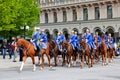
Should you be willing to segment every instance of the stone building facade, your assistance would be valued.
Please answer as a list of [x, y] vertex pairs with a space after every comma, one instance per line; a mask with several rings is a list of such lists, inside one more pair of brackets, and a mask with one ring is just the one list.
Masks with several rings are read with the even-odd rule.
[[76, 31], [80, 34], [84, 33], [86, 29], [89, 29], [92, 34], [93, 32], [93, 34], [97, 31], [99, 32], [104, 30], [110, 32], [114, 38], [120, 37], [120, 0], [40, 0], [39, 3], [41, 8], [40, 21], [40, 29], [45, 29], [46, 33], [53, 34], [53, 36], [55, 36], [57, 32], [62, 32], [66, 35], [70, 33], [72, 29]]

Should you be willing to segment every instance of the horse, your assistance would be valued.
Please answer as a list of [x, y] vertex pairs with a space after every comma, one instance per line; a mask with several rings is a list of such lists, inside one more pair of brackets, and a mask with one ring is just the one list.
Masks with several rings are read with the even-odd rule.
[[35, 61], [34, 57], [37, 56], [38, 56], [38, 57], [40, 61], [40, 56], [39, 52], [36, 52], [34, 48], [34, 45], [30, 42], [24, 39], [20, 38], [18, 39], [16, 39], [16, 44], [15, 42], [16, 46], [17, 47], [21, 47], [23, 49], [24, 53], [23, 57], [23, 61], [20, 68], [20, 73], [22, 71], [24, 64], [29, 56], [32, 60], [33, 66], [33, 71], [35, 71], [36, 70]]
[[100, 53], [100, 50], [98, 42], [98, 37], [97, 39], [95, 36], [94, 41], [96, 47], [95, 52], [95, 56], [94, 57], [97, 61], [97, 63], [100, 59], [99, 57]]
[[[89, 68], [93, 66], [92, 54], [90, 49], [88, 45], [83, 38], [80, 43], [82, 51], [81, 62], [81, 68], [85, 67], [84, 66], [84, 62], [86, 58], [86, 63], [87, 63]], [[91, 62], [90, 63], [90, 61], [91, 61]]]
[[57, 57], [56, 48], [56, 44], [52, 39], [48, 39], [48, 43], [50, 44], [50, 58], [54, 57], [54, 61], [55, 65], [53, 66], [57, 66]]
[[42, 47], [40, 51], [42, 59], [41, 70], [45, 69], [44, 68], [44, 54], [46, 54], [48, 61], [48, 65], [51, 70], [52, 67], [50, 63], [50, 53], [51, 47], [49, 42], [46, 43], [47, 48], [46, 49], [42, 49]]
[[105, 66], [103, 65], [108, 64], [108, 56], [107, 47], [105, 41], [105, 37], [104, 39], [105, 35], [103, 32], [101, 35], [102, 43], [101, 41], [100, 51], [102, 58], [102, 65]]
[[109, 61], [108, 59], [109, 63], [112, 62], [114, 55], [115, 57], [115, 51], [114, 53], [115, 50], [112, 46], [111, 42], [110, 45], [111, 46], [109, 50], [108, 48], [108, 57]]
[[76, 61], [77, 53], [74, 49], [73, 51], [73, 48], [71, 44], [65, 41], [63, 41], [59, 44], [61, 44], [63, 48], [63, 50], [66, 49], [66, 51], [63, 57], [63, 64], [62, 65], [66, 64], [65, 63], [65, 55], [67, 58], [68, 67], [70, 67], [72, 62], [72, 58], [74, 62]]

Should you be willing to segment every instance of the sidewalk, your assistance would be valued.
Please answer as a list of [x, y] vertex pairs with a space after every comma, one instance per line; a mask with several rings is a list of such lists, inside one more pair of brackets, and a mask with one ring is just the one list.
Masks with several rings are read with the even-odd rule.
[[[9, 55], [6, 55], [6, 58], [4, 60], [3, 57], [4, 56], [0, 55], [0, 69], [4, 69], [13, 68], [20, 67], [21, 63], [19, 60], [19, 55], [16, 59], [17, 62], [13, 62], [13, 58], [11, 59], [9, 59]], [[28, 58], [24, 66], [32, 66], [32, 62], [30, 58]]]

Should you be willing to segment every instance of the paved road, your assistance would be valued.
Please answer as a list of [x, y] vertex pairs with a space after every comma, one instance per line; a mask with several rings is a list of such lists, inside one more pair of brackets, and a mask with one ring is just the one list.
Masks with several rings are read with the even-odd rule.
[[32, 68], [30, 57], [27, 61], [22, 72], [20, 73], [18, 73], [19, 67], [21, 64], [22, 63], [18, 61], [18, 57], [17, 60], [17, 62], [12, 62], [12, 60], [9, 60], [8, 57], [8, 55], [4, 61], [2, 58], [2, 56], [0, 56], [0, 80], [120, 80], [120, 57], [116, 57], [113, 62], [108, 65], [103, 67], [102, 65], [101, 67], [101, 62], [95, 64], [93, 68], [88, 68], [86, 65], [84, 69], [82, 69], [78, 66], [79, 64], [75, 67], [69, 68], [67, 66], [61, 67], [60, 65], [57, 67], [53, 67], [53, 70], [49, 70], [49, 67], [48, 69], [47, 64], [44, 70], [40, 70], [39, 66], [37, 66], [37, 68], [36, 72], [32, 72], [32, 70], [33, 66]]

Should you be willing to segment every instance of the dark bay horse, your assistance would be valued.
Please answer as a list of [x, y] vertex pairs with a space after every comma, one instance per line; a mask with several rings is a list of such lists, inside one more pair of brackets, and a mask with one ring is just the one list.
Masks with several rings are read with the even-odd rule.
[[108, 64], [108, 56], [107, 47], [105, 41], [105, 34], [103, 32], [101, 35], [102, 40], [100, 48], [100, 52], [102, 57], [102, 65], [105, 66], [103, 65]]
[[84, 66], [84, 62], [86, 58], [86, 63], [87, 63], [89, 68], [93, 66], [93, 62], [92, 55], [91, 51], [88, 45], [85, 41], [86, 40], [82, 39], [80, 45], [81, 45], [82, 53], [82, 57], [81, 62], [82, 60], [81, 65], [82, 69]]
[[23, 61], [20, 68], [20, 71], [22, 71], [24, 64], [25, 63], [27, 58], [30, 57], [32, 59], [33, 67], [34, 67], [33, 70], [34, 72], [36, 70], [35, 61], [34, 57], [37, 56], [38, 56], [40, 60], [40, 54], [34, 50], [34, 45], [30, 42], [24, 39], [20, 38], [21, 39], [16, 39], [16, 47], [20, 47], [24, 50]]
[[54, 56], [54, 63], [55, 65], [53, 66], [57, 66], [57, 55], [56, 46], [57, 46], [55, 42], [53, 41], [55, 40], [49, 39], [48, 38], [48, 42], [50, 45], [50, 58], [53, 58]]

